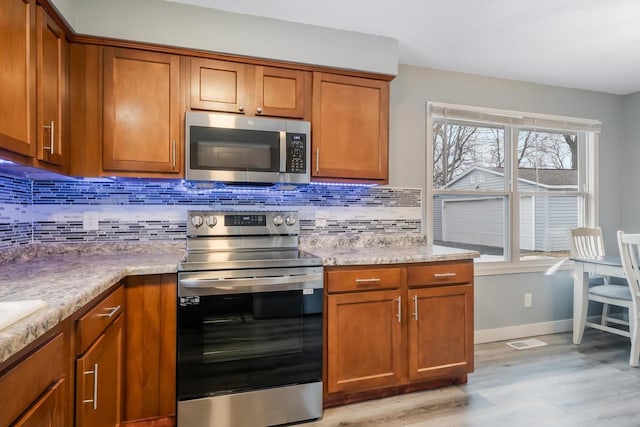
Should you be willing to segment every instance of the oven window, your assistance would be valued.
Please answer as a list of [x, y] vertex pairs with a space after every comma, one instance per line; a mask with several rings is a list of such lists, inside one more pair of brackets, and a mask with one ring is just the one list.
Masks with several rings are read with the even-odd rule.
[[302, 290], [290, 291], [192, 297], [179, 303], [178, 315], [179, 341], [178, 393], [181, 400], [250, 390], [320, 381], [322, 376], [322, 290], [314, 290], [314, 294], [305, 294]]
[[262, 131], [191, 126], [190, 147], [191, 168], [207, 170], [244, 171], [279, 172], [280, 140], [279, 132]]

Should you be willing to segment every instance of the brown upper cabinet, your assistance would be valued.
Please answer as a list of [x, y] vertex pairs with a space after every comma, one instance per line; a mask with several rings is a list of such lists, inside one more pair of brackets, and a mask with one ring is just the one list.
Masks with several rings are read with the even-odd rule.
[[313, 81], [312, 142], [312, 179], [319, 181], [342, 181], [371, 182], [383, 184], [388, 183], [388, 134], [389, 112], [389, 83], [386, 81], [316, 72]]
[[178, 56], [168, 54], [130, 49], [105, 47], [103, 61], [103, 111], [102, 172], [107, 175], [111, 174], [126, 176], [152, 176], [159, 174], [177, 177], [182, 170], [182, 144], [181, 140], [182, 108], [180, 101], [180, 61]]
[[67, 141], [66, 127], [67, 113], [66, 115], [67, 67], [68, 60], [67, 51], [67, 44], [63, 31], [47, 13], [42, 8], [38, 6], [37, 17], [37, 124], [37, 160], [63, 167]]
[[0, 27], [2, 34], [0, 41], [0, 50], [3, 54], [3, 64], [0, 68], [0, 134], [0, 148], [27, 157], [34, 157], [36, 150], [35, 134], [36, 108], [36, 0], [8, 0], [3, 3], [0, 18]]
[[303, 119], [309, 118], [311, 94], [311, 72], [284, 68], [271, 67], [219, 60], [196, 58], [190, 58], [190, 108], [195, 109], [243, 114], [251, 116], [268, 116]]
[[0, 68], [0, 149], [13, 160], [63, 172], [65, 144], [65, 136], [67, 72], [67, 44], [64, 34], [52, 18], [33, 0], [8, 0], [3, 4], [0, 16], [0, 26], [2, 33], [0, 40], [0, 49], [3, 53], [5, 65]]

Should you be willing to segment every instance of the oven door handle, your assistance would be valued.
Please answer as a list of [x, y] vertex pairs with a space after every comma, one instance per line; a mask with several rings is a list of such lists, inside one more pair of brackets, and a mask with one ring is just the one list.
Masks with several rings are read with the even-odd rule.
[[[190, 278], [180, 279], [179, 283], [182, 288], [197, 289], [207, 289], [211, 293], [229, 293], [256, 292], [266, 292], [272, 290], [292, 290], [310, 288], [322, 288], [323, 273], [309, 274], [282, 276], [275, 277], [229, 278], [214, 279], [200, 278]], [[304, 286], [309, 282], [319, 282], [319, 285], [313, 286]]]

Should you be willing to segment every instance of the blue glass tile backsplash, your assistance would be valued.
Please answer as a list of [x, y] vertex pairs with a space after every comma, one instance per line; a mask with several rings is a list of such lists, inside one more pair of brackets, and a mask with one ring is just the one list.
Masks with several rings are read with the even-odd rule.
[[195, 183], [177, 180], [103, 180], [51, 181], [20, 179], [0, 175], [0, 248], [34, 242], [132, 241], [184, 240], [186, 230], [186, 211], [192, 209], [238, 210], [294, 210], [299, 212], [302, 236], [340, 234], [421, 233], [421, 190], [415, 189], [344, 185], [314, 184], [296, 187], [236, 187], [210, 183]]
[[0, 248], [27, 244], [32, 241], [32, 217], [31, 213], [32, 193], [32, 181], [25, 179], [0, 176]]

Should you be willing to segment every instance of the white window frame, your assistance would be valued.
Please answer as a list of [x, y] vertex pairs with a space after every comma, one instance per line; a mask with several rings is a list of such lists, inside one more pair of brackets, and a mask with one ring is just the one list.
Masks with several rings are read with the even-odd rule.
[[[505, 110], [432, 102], [426, 102], [426, 178], [425, 189], [424, 226], [428, 244], [433, 244], [433, 194], [456, 194], [456, 190], [433, 190], [433, 132], [434, 116], [439, 117], [446, 116], [455, 120], [505, 126], [504, 144], [506, 153], [505, 182], [505, 191], [493, 191], [479, 190], [477, 194], [505, 197], [507, 201], [505, 220], [505, 239], [509, 239], [505, 247], [505, 261], [500, 261], [475, 263], [476, 274], [483, 275], [544, 271], [558, 259], [520, 260], [519, 200], [522, 195], [545, 195], [540, 191], [519, 193], [516, 180], [514, 180], [517, 160], [511, 154], [520, 129], [533, 127], [543, 130], [576, 133], [580, 142], [577, 146], [585, 148], [578, 150], [578, 191], [554, 191], [552, 196], [577, 195], [584, 197], [585, 202], [579, 205], [585, 209], [578, 212], [580, 226], [597, 226], [599, 222], [598, 201], [598, 154], [599, 135], [601, 123], [596, 120]], [[471, 191], [457, 190], [462, 194], [467, 194]], [[508, 143], [510, 148], [506, 149]]]

